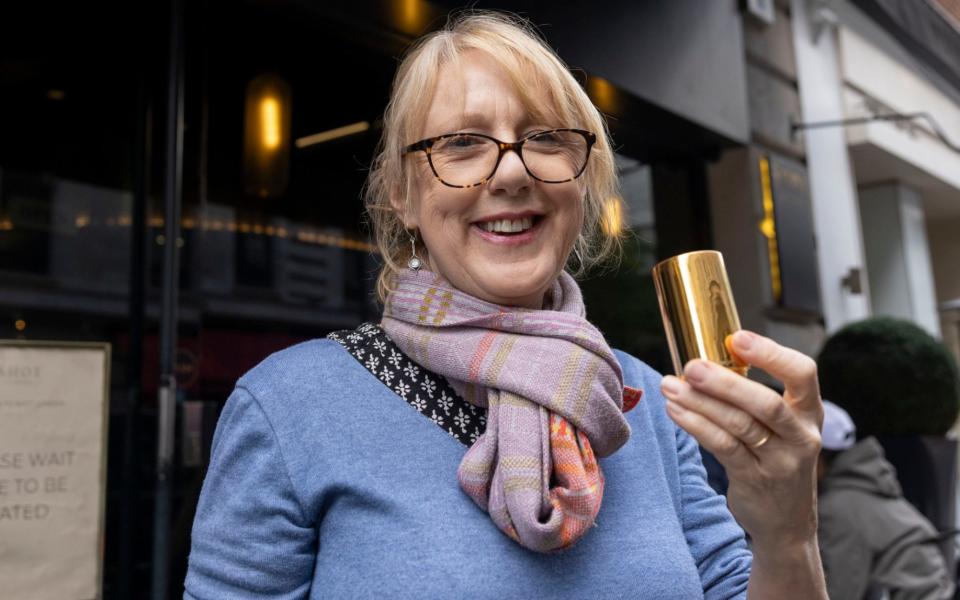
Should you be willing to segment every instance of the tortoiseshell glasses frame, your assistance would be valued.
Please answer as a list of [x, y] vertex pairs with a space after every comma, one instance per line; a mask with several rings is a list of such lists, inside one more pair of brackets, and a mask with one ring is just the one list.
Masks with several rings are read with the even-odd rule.
[[[402, 150], [404, 155], [419, 151], [423, 151], [426, 155], [432, 172], [441, 183], [449, 187], [458, 188], [470, 188], [485, 184], [493, 177], [505, 153], [512, 150], [517, 153], [527, 173], [536, 180], [546, 183], [558, 184], [575, 180], [582, 175], [588, 162], [591, 150], [596, 141], [596, 135], [589, 131], [571, 128], [559, 128], [534, 132], [515, 142], [505, 142], [488, 135], [477, 133], [451, 133], [424, 139], [409, 145]], [[465, 185], [454, 184], [444, 180], [439, 173], [433, 159], [433, 148], [437, 142], [455, 137], [480, 138], [495, 143], [499, 150], [496, 160], [489, 174], [476, 183]], [[529, 167], [523, 155], [523, 146], [532, 139], [556, 133], [573, 133], [583, 137], [584, 141], [582, 163], [573, 175], [567, 178], [554, 180], [538, 177]]]

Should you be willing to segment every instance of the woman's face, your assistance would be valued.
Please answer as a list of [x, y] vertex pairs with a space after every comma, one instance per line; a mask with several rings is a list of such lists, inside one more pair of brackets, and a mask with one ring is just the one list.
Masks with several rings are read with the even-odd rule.
[[[427, 250], [427, 265], [461, 290], [488, 302], [541, 309], [545, 294], [563, 268], [584, 220], [582, 179], [559, 184], [544, 183], [530, 177], [515, 151], [504, 154], [494, 176], [482, 185], [470, 188], [452, 188], [441, 183], [433, 174], [424, 153], [418, 151], [405, 159], [416, 161], [414, 193], [403, 220], [408, 228], [417, 228]], [[442, 68], [427, 116], [422, 138], [457, 132], [483, 133], [506, 142], [517, 141], [533, 131], [569, 126], [573, 124], [535, 122], [524, 108], [506, 73], [482, 53], [472, 52], [464, 54], [460, 69]], [[528, 229], [521, 232], [499, 233], [488, 229], [503, 229], [503, 224], [491, 225], [505, 220]]]

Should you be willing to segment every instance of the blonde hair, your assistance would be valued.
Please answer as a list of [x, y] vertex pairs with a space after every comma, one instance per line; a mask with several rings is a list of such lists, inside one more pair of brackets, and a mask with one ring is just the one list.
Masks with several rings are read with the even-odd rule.
[[[424, 92], [433, 93], [440, 67], [449, 64], [457, 65], [466, 51], [482, 51], [508, 74], [525, 108], [537, 119], [550, 117], [564, 126], [590, 130], [598, 135], [582, 178], [585, 189], [583, 226], [572, 251], [579, 259], [571, 272], [579, 276], [591, 267], [620, 252], [621, 240], [618, 234], [600, 227], [607, 202], [619, 202], [619, 188], [614, 158], [606, 122], [563, 62], [528, 23], [513, 15], [488, 11], [470, 11], [452, 17], [444, 28], [420, 38], [407, 52], [397, 70], [383, 120], [383, 132], [365, 188], [366, 209], [383, 263], [377, 282], [377, 296], [383, 303], [391, 289], [393, 278], [411, 255], [410, 239], [401, 217], [391, 204], [391, 195], [400, 198], [408, 207], [413, 190], [413, 174], [411, 164], [403, 162], [403, 148], [420, 139], [430, 103], [424, 101]], [[546, 93], [550, 101], [546, 108], [538, 102], [540, 93]]]

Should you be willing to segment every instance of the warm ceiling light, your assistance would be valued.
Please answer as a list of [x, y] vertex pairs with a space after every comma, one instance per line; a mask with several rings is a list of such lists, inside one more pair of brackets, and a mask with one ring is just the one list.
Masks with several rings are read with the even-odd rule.
[[601, 227], [606, 235], [615, 237], [621, 235], [623, 228], [623, 202], [617, 197], [610, 197], [604, 205], [601, 220]]
[[65, 91], [58, 89], [51, 89], [47, 91], [47, 98], [53, 100], [57, 100], [57, 101], [65, 99]]
[[392, 3], [393, 13], [393, 20], [398, 29], [406, 33], [418, 36], [422, 34], [427, 26], [431, 15], [427, 3], [423, 0], [397, 0]]
[[247, 193], [263, 198], [282, 196], [287, 186], [289, 178], [289, 155], [291, 112], [292, 103], [290, 87], [279, 75], [268, 73], [258, 76], [249, 82], [246, 91], [244, 129], [244, 187]]
[[21, 332], [25, 330], [27, 325], [25, 321], [22, 319], [17, 319], [15, 322], [15, 326], [16, 330]]
[[603, 112], [609, 114], [617, 114], [619, 107], [620, 93], [612, 83], [605, 79], [598, 77], [589, 77], [587, 84], [588, 95], [597, 107]]
[[280, 105], [276, 98], [267, 96], [261, 100], [260, 110], [262, 141], [263, 147], [268, 150], [275, 150], [280, 146], [281, 140], [281, 124], [280, 120], [281, 116]]
[[309, 146], [326, 142], [335, 139], [364, 132], [370, 129], [370, 123], [365, 121], [358, 122], [304, 137], [298, 138], [295, 142], [296, 148], [304, 148]]

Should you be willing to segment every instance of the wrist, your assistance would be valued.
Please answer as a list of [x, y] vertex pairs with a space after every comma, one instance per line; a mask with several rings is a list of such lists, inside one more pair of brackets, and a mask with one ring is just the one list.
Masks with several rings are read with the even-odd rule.
[[810, 539], [793, 543], [762, 543], [753, 545], [753, 563], [750, 580], [748, 598], [768, 598], [801, 599], [805, 600], [818, 599], [827, 600], [827, 594], [816, 535]]
[[806, 516], [793, 519], [789, 527], [783, 527], [772, 529], [768, 527], [757, 527], [752, 531], [748, 531], [751, 539], [751, 547], [755, 549], [760, 548], [766, 551], [794, 556], [801, 556], [811, 549], [818, 550], [818, 517], [816, 511], [816, 503]]
[[820, 556], [817, 538], [815, 534], [806, 539], [792, 542], [774, 541], [766, 542], [753, 540], [752, 547], [754, 567], [760, 566], [764, 571], [771, 573], [777, 573], [787, 577], [791, 574], [797, 574], [811, 571], [820, 571]]

